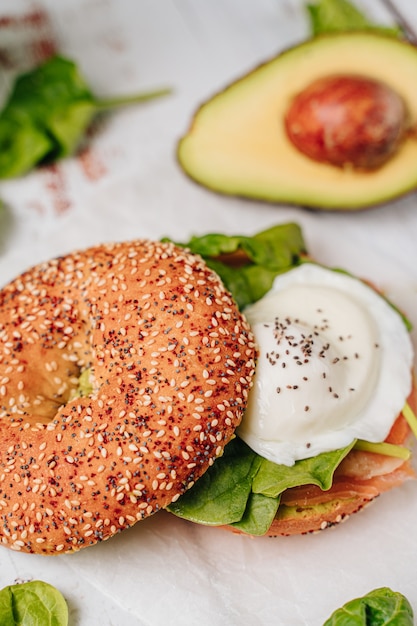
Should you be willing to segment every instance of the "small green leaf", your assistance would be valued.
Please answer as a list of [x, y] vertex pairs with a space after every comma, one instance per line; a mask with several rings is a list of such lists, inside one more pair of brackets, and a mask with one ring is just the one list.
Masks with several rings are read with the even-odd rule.
[[0, 590], [0, 624], [8, 625], [12, 626], [16, 623], [14, 618], [13, 609], [13, 598], [12, 589], [10, 586]]
[[0, 591], [0, 624], [10, 626], [68, 626], [68, 608], [65, 600], [61, 593], [53, 586], [42, 581], [32, 581], [25, 583], [12, 585], [6, 587]]
[[261, 494], [251, 493], [248, 499], [246, 508], [242, 519], [238, 522], [230, 524], [235, 528], [247, 534], [258, 536], [265, 535], [273, 522], [279, 506], [280, 498], [273, 498], [265, 496]]
[[290, 222], [280, 224], [258, 233], [249, 241], [249, 247], [247, 251], [254, 263], [264, 266], [272, 270], [281, 271], [290, 267], [297, 263], [301, 254], [306, 252], [306, 247], [300, 226], [295, 223]]
[[316, 36], [327, 33], [333, 33], [360, 30], [376, 30], [390, 35], [397, 36], [401, 35], [401, 30], [397, 27], [390, 27], [380, 26], [373, 23], [352, 3], [347, 0], [319, 0], [314, 3], [309, 3], [305, 6], [309, 16], [312, 36]]
[[193, 252], [205, 257], [215, 258], [227, 254], [242, 250], [246, 253], [248, 260], [257, 265], [261, 265], [272, 270], [281, 270], [292, 265], [294, 260], [306, 249], [300, 226], [292, 222], [277, 225], [251, 236], [236, 235], [232, 236], [215, 233], [192, 237], [186, 244], [182, 243], [177, 245], [185, 246]]
[[374, 590], [360, 598], [352, 600], [339, 609], [338, 608], [322, 626], [413, 626], [414, 622], [413, 615], [413, 610], [409, 602], [405, 596], [398, 592], [393, 591], [387, 587], [383, 587]]
[[239, 439], [235, 437], [225, 448], [224, 453], [203, 475], [194, 486], [175, 502], [169, 505], [168, 509], [171, 513], [194, 522], [209, 525], [222, 525], [240, 521], [243, 517], [251, 490], [253, 476], [257, 470], [260, 459], [250, 448]]
[[[71, 61], [59, 56], [54, 56], [37, 68], [18, 77], [8, 102], [2, 114], [3, 119], [8, 120], [13, 116], [20, 115], [20, 119], [25, 119], [25, 124], [22, 128], [21, 133], [30, 126], [50, 142], [50, 149], [42, 156], [41, 160], [60, 158], [69, 154], [75, 149], [82, 134], [90, 123], [95, 111], [93, 96], [75, 64]], [[32, 159], [31, 167], [40, 161], [35, 156], [35, 151], [31, 151]]]
[[52, 149], [53, 145], [51, 139], [36, 127], [28, 116], [13, 114], [11, 112], [6, 115], [0, 117], [0, 178], [10, 178], [21, 174], [31, 169], [36, 163], [41, 162]]
[[245, 307], [263, 297], [271, 288], [274, 280], [279, 272], [276, 270], [271, 270], [262, 266], [252, 264], [237, 268], [231, 267], [224, 263], [208, 258], [206, 261], [208, 266], [218, 274], [227, 288], [233, 296], [240, 309], [244, 309]]
[[192, 236], [190, 240], [186, 244], [182, 243], [177, 245], [185, 246], [195, 253], [199, 254], [204, 257], [210, 257], [214, 258], [223, 254], [230, 254], [237, 251], [242, 244], [243, 238], [239, 236], [230, 236], [223, 234], [214, 233], [201, 236]]
[[[205, 235], [200, 237], [194, 236], [186, 243], [176, 244], [188, 248], [194, 253], [201, 255], [207, 263], [220, 277], [235, 299], [241, 309], [261, 298], [270, 289], [275, 278], [278, 274], [299, 264], [301, 256], [306, 250], [300, 226], [294, 223], [280, 224], [258, 233], [252, 237], [242, 236], [229, 236], [215, 233]], [[247, 260], [244, 264], [232, 265], [218, 258], [240, 250], [245, 253]]]
[[19, 76], [16, 80], [6, 105], [0, 115], [0, 179], [24, 174], [40, 163], [50, 162], [73, 154], [95, 115], [100, 111], [112, 107], [141, 102], [166, 94], [169, 90], [162, 90], [99, 102], [93, 95], [75, 62], [58, 55], [52, 57], [38, 67]]
[[293, 466], [288, 466], [274, 463], [265, 459], [262, 459], [259, 469], [254, 479], [252, 489], [256, 493], [261, 493], [270, 497], [276, 497], [287, 489], [307, 484], [313, 484], [318, 486], [323, 490], [328, 490], [332, 485], [334, 472], [341, 462], [354, 446], [355, 442], [343, 449], [322, 453], [314, 457], [297, 461]]
[[47, 128], [55, 142], [54, 148], [48, 155], [48, 161], [57, 160], [70, 155], [75, 151], [79, 144], [80, 138], [85, 132], [92, 120], [96, 111], [94, 103], [85, 101], [76, 102], [65, 108], [58, 109], [50, 114]]

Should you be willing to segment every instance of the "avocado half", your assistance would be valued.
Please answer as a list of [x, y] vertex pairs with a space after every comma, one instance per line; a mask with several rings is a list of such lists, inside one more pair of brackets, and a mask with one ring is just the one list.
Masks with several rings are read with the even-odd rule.
[[[245, 75], [203, 104], [196, 112], [189, 129], [178, 145], [178, 160], [186, 174], [200, 184], [216, 192], [271, 202], [293, 204], [319, 209], [336, 210], [358, 209], [384, 203], [417, 188], [417, 47], [397, 38], [373, 32], [351, 32], [349, 33], [319, 36], [289, 49]], [[395, 154], [384, 165], [372, 170], [360, 170], [316, 162], [295, 148], [287, 137], [284, 125], [285, 114], [295, 96], [315, 80], [332, 75], [358, 75], [381, 81], [399, 94], [405, 103], [409, 126], [413, 131], [407, 133]]]

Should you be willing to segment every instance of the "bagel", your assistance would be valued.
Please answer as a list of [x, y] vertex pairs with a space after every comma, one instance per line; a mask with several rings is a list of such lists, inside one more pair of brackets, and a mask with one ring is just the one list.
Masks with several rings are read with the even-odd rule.
[[169, 505], [193, 484], [217, 458], [241, 421], [254, 371], [255, 347], [249, 326], [222, 282], [200, 257], [168, 242], [137, 241], [103, 244], [43, 262], [19, 276], [0, 291], [0, 536], [2, 545], [23, 552], [49, 555], [76, 551], [106, 539]]

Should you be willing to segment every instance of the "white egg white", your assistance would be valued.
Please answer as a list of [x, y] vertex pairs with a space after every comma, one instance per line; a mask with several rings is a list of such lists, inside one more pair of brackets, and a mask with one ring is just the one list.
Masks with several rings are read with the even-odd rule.
[[276, 278], [272, 288], [263, 298], [246, 309], [245, 314], [252, 327], [259, 350], [254, 385], [250, 393], [248, 406], [237, 434], [258, 454], [276, 463], [292, 465], [295, 461], [347, 446], [357, 438], [376, 443], [384, 440], [402, 409], [411, 390], [413, 350], [409, 334], [399, 313], [375, 290], [355, 277], [310, 263], [306, 263]]

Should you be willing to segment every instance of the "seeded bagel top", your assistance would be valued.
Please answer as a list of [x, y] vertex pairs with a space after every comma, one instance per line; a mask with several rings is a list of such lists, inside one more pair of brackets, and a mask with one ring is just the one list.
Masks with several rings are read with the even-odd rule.
[[[12, 281], [0, 291], [0, 509], [1, 518], [0, 537], [3, 544], [17, 550], [50, 554], [76, 550], [104, 539], [167, 506], [196, 481], [221, 453], [241, 420], [254, 370], [255, 348], [249, 326], [217, 275], [198, 257], [169, 243], [142, 240], [97, 246], [39, 264]], [[89, 379], [84, 393], [79, 384], [80, 374]]]

